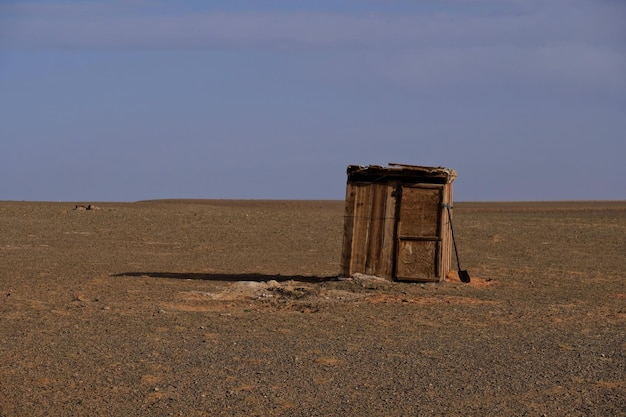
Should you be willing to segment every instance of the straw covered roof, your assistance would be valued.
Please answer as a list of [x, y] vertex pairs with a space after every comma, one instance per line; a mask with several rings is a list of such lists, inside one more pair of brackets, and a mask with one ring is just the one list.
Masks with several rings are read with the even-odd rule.
[[449, 183], [453, 182], [457, 175], [456, 171], [452, 169], [443, 167], [432, 167], [412, 165], [389, 163], [387, 167], [376, 165], [363, 166], [359, 165], [349, 165], [347, 169], [348, 181], [353, 182], [380, 182], [395, 179], [401, 180], [407, 182], [418, 182]]

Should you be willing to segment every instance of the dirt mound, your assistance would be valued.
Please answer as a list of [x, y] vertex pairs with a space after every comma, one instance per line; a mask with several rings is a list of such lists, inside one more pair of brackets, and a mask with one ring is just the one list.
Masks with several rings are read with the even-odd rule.
[[[490, 278], [485, 279], [474, 275], [470, 272], [471, 281], [463, 284], [473, 287], [482, 288], [491, 286], [496, 284], [496, 281]], [[446, 281], [451, 282], [456, 282], [461, 283], [459, 276], [457, 271], [450, 271], [446, 276]]]

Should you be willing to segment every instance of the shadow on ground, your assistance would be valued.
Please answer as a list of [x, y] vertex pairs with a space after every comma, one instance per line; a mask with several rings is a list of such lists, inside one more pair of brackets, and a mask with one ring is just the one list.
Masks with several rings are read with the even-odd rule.
[[123, 272], [116, 274], [112, 274], [113, 277], [144, 277], [173, 279], [194, 280], [225, 281], [229, 282], [248, 281], [263, 282], [273, 280], [278, 282], [291, 281], [295, 281], [311, 283], [317, 283], [337, 280], [337, 276], [326, 276], [322, 277], [318, 276], [286, 275], [273, 275], [253, 273], [237, 274], [196, 273], [164, 272]]

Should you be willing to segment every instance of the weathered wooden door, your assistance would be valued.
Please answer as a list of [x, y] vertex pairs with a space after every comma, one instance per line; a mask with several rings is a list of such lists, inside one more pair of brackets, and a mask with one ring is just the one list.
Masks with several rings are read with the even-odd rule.
[[417, 185], [401, 185], [396, 193], [398, 209], [396, 240], [395, 277], [397, 280], [410, 281], [437, 281], [441, 279], [439, 271], [441, 244], [440, 228], [442, 209], [443, 187], [438, 185], [421, 184]]

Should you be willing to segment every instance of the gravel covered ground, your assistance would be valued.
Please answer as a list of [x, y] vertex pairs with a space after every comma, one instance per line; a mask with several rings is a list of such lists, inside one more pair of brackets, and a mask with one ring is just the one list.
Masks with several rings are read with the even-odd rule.
[[626, 416], [626, 202], [534, 203], [456, 203], [455, 221], [462, 266], [470, 271], [472, 283], [463, 285], [453, 274], [441, 284], [393, 283], [375, 279], [338, 280], [343, 220], [343, 201], [206, 201], [97, 202], [92, 210], [75, 209], [75, 203], [0, 202], [0, 416], [439, 416]]

